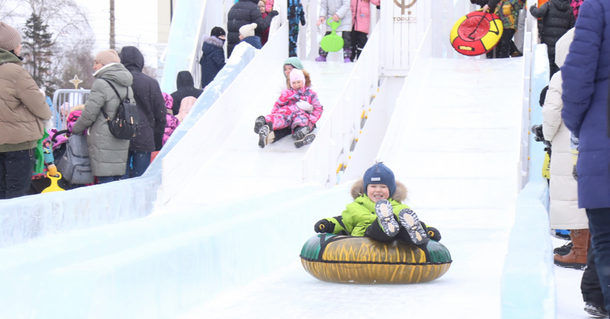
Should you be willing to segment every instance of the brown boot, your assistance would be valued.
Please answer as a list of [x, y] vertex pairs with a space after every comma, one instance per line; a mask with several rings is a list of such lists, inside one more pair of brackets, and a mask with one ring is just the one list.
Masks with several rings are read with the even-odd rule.
[[559, 266], [569, 268], [579, 269], [583, 269], [587, 263], [587, 253], [590, 243], [590, 234], [588, 229], [576, 229], [574, 230], [570, 230], [570, 236], [572, 240], [573, 246], [569, 254], [563, 256], [556, 254], [554, 256], [554, 263]]

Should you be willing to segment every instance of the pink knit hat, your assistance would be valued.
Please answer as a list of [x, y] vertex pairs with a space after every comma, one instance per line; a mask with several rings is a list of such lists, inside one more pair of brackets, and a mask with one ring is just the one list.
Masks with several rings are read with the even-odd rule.
[[293, 82], [301, 80], [304, 86], [306, 82], [304, 74], [302, 70], [297, 69], [293, 69], [290, 74], [290, 83], [292, 84]]
[[16, 29], [9, 25], [3, 22], [0, 22], [0, 48], [6, 50], [11, 51], [17, 48], [21, 43], [21, 35]]

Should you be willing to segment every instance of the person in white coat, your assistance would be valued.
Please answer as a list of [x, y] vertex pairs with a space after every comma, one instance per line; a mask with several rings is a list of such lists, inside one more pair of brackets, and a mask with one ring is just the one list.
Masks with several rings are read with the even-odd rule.
[[[325, 35], [329, 35], [333, 29], [325, 23], [330, 17], [335, 21], [342, 21], [336, 31], [342, 33], [342, 37], [344, 41], [343, 49], [344, 63], [350, 63], [351, 61], [352, 50], [351, 39], [352, 21], [351, 0], [320, 0], [320, 11], [319, 18], [317, 22], [317, 26], [323, 24], [327, 25]], [[315, 60], [318, 62], [325, 62], [328, 52], [324, 51], [320, 46], [319, 51], [319, 56]]]
[[[562, 74], [559, 70], [551, 79], [542, 112], [543, 116], [543, 133], [546, 140], [552, 143], [552, 151], [550, 169], [550, 220], [552, 229], [569, 229], [573, 246], [569, 254], [563, 256], [555, 254], [554, 259], [556, 264], [566, 267], [582, 269], [587, 263], [587, 253], [589, 246], [589, 239], [588, 220], [585, 209], [578, 209], [577, 182], [572, 174], [573, 168], [573, 161], [570, 146], [571, 133], [562, 120], [563, 103], [562, 98]], [[560, 68], [565, 61], [569, 51], [569, 47], [574, 37], [574, 29], [571, 29], [557, 41], [555, 61]]]

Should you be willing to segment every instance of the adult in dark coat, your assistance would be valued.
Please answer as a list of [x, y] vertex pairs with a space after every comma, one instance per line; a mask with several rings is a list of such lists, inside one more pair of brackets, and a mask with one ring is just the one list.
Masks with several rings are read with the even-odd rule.
[[534, 17], [542, 19], [541, 42], [547, 44], [548, 48], [548, 54], [550, 69], [550, 77], [560, 69], [555, 62], [555, 44], [568, 30], [574, 27], [575, 21], [574, 13], [569, 0], [552, 0], [537, 8], [535, 4], [530, 7], [530, 12]]
[[173, 100], [173, 105], [172, 110], [175, 116], [179, 113], [181, 103], [183, 98], [190, 96], [197, 98], [201, 95], [202, 91], [201, 89], [196, 89], [194, 86], [194, 81], [192, 76], [189, 71], [180, 71], [177, 76], [177, 91], [171, 93]]
[[573, 134], [580, 139], [577, 167], [579, 207], [586, 209], [598, 273], [604, 297], [605, 308], [610, 310], [610, 139], [608, 135], [608, 101], [610, 65], [610, 6], [606, 0], [586, 0], [582, 4], [575, 27], [575, 35], [566, 60], [562, 67], [563, 93], [562, 97], [564, 105], [562, 115], [564, 122]]
[[166, 113], [165, 102], [157, 80], [141, 72], [144, 66], [144, 57], [138, 48], [132, 46], [122, 47], [120, 55], [121, 62], [125, 67], [133, 76], [133, 81], [132, 88], [140, 116], [140, 122], [136, 136], [131, 139], [129, 150], [129, 154], [127, 162], [126, 173], [122, 178], [136, 177], [141, 176], [150, 164], [151, 152], [160, 150], [162, 146], [162, 140], [165, 128], [166, 120]]
[[212, 82], [216, 75], [225, 65], [225, 57], [223, 47], [226, 35], [224, 30], [219, 27], [214, 27], [211, 32], [211, 36], [205, 36], [202, 48], [203, 55], [200, 60], [201, 70], [201, 86], [203, 90], [210, 82]]
[[274, 16], [278, 15], [277, 11], [273, 10], [263, 19], [258, 6], [259, 0], [240, 0], [232, 6], [228, 14], [228, 19], [227, 26], [228, 34], [227, 38], [228, 42], [227, 51], [227, 56], [229, 58], [235, 46], [240, 42], [239, 35], [239, 29], [246, 24], [256, 23], [257, 27], [255, 33], [257, 36], [261, 37], [263, 31], [269, 28], [271, 21]]

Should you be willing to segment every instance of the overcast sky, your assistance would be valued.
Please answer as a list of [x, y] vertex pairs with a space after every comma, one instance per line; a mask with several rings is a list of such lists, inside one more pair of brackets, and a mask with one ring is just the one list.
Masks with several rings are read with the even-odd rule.
[[[158, 34], [157, 19], [158, 14], [157, 9], [157, 1], [151, 0], [115, 0], [115, 25], [116, 43], [119, 48], [123, 46], [130, 45], [138, 46], [144, 52], [147, 65], [154, 67], [157, 65], [152, 61], [156, 49], [152, 46], [157, 43]], [[90, 24], [96, 37], [96, 51], [108, 48], [109, 44], [110, 23], [109, 16], [109, 0], [76, 0], [74, 1], [87, 11]]]

